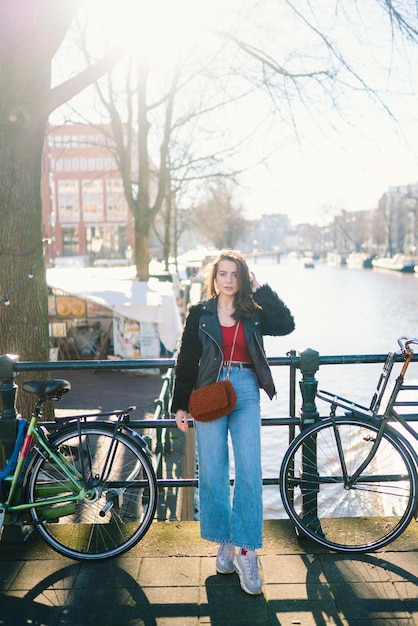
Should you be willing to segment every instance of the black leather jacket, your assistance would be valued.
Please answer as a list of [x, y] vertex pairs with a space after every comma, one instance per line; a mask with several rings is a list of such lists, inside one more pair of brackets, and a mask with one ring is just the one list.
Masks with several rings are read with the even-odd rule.
[[[179, 409], [187, 410], [190, 395], [193, 389], [215, 382], [219, 375], [224, 359], [222, 351], [222, 333], [217, 314], [217, 297], [190, 308], [183, 333], [180, 350], [178, 354], [175, 372], [175, 382], [171, 410], [174, 414]], [[253, 295], [255, 301], [262, 307], [252, 319], [243, 320], [248, 349], [253, 363], [260, 388], [264, 389], [271, 399], [276, 393], [271, 371], [266, 358], [263, 343], [263, 335], [287, 335], [295, 329], [293, 317], [287, 307], [268, 285], [263, 285]]]

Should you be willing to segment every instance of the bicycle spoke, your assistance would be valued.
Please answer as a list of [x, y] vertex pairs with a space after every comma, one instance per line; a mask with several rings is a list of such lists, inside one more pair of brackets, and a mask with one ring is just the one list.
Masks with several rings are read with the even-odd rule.
[[[39, 531], [47, 542], [56, 550], [73, 558], [94, 560], [107, 558], [123, 553], [137, 543], [149, 528], [155, 513], [157, 498], [157, 484], [151, 464], [145, 452], [133, 438], [121, 432], [115, 433], [111, 426], [82, 424], [57, 435], [53, 442], [66, 467], [74, 468], [74, 474], [80, 476], [84, 490], [78, 501], [66, 502], [64, 498], [73, 496], [76, 489], [68, 479], [61, 465], [51, 459], [37, 458], [31, 471], [28, 487], [28, 500], [39, 504], [31, 513]], [[42, 506], [53, 493], [55, 498], [62, 497], [63, 502]]]
[[382, 547], [397, 537], [412, 519], [417, 486], [417, 477], [413, 461], [395, 434], [385, 433], [374, 457], [350, 488], [350, 479], [367, 458], [376, 438], [377, 426], [360, 419], [336, 418], [339, 441], [335, 436], [336, 431], [330, 419], [321, 423], [302, 433], [291, 445], [284, 458], [281, 472], [280, 485], [284, 505], [289, 515], [299, 530], [312, 539], [329, 548], [342, 551], [364, 551]]

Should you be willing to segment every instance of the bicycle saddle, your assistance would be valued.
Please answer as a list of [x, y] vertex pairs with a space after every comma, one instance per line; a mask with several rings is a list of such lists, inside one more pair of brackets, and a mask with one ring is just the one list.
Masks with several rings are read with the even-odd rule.
[[62, 379], [53, 379], [51, 380], [45, 380], [25, 381], [22, 386], [23, 389], [29, 393], [36, 394], [41, 399], [54, 399], [58, 400], [71, 389], [71, 383]]

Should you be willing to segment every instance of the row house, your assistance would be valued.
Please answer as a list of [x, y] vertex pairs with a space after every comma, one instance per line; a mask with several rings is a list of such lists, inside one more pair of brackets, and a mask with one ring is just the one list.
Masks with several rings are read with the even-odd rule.
[[387, 191], [380, 199], [378, 205], [377, 215], [380, 227], [380, 237], [379, 241], [381, 253], [390, 256], [397, 252], [413, 255], [417, 255], [418, 235], [418, 183], [405, 185], [389, 187]]
[[50, 264], [69, 263], [76, 258], [88, 264], [97, 258], [126, 260], [130, 258], [134, 243], [134, 223], [125, 198], [122, 180], [114, 157], [102, 129], [82, 124], [49, 127], [44, 152], [42, 193], [43, 215], [43, 235], [51, 240], [47, 259]]

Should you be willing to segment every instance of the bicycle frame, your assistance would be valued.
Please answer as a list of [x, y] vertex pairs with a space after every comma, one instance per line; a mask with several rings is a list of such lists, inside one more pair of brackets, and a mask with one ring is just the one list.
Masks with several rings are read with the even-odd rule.
[[158, 503], [158, 485], [151, 459], [152, 453], [145, 440], [129, 426], [129, 415], [136, 407], [104, 413], [94, 413], [58, 418], [50, 422], [40, 422], [43, 404], [47, 400], [58, 400], [71, 389], [70, 383], [64, 379], [29, 380], [23, 383], [24, 390], [38, 397], [28, 426], [26, 420], [17, 420], [17, 434], [14, 448], [0, 476], [7, 481], [8, 492], [0, 503], [0, 538], [4, 525], [33, 525], [49, 546], [64, 556], [79, 560], [103, 560], [122, 554], [138, 543], [152, 524]]
[[[6, 502], [0, 502], [0, 529], [4, 524], [5, 516], [15, 513], [20, 513], [35, 508], [47, 508], [57, 504], [70, 505], [75, 502], [95, 497], [94, 489], [86, 490], [83, 485], [84, 464], [80, 471], [68, 462], [64, 455], [57, 451], [54, 451], [39, 424], [41, 413], [42, 400], [38, 400], [27, 429], [19, 454], [16, 466], [12, 474], [4, 482], [11, 482]], [[55, 462], [64, 475], [68, 478], [68, 489], [73, 491], [73, 495], [69, 494], [47, 497], [43, 500], [35, 503], [21, 502], [14, 502], [23, 476], [30, 471], [30, 466], [26, 467], [31, 450], [41, 454]], [[123, 426], [123, 419], [133, 407], [131, 407], [125, 411], [113, 413], [98, 414], [62, 419], [64, 425], [76, 421], [79, 426], [81, 421], [99, 416], [102, 418], [106, 416], [116, 415], [117, 421], [111, 422], [115, 432]], [[102, 476], [103, 479], [105, 473], [112, 465], [114, 450], [110, 449], [108, 453]], [[54, 508], [54, 517], [59, 516], [60, 509]], [[61, 515], [68, 515], [68, 509], [61, 509]], [[112, 505], [111, 501], [108, 506]]]
[[[401, 352], [388, 354], [370, 405], [366, 407], [330, 392], [318, 390], [315, 396], [331, 405], [329, 417], [320, 416], [311, 424], [304, 428], [290, 444], [284, 455], [280, 471], [280, 491], [285, 509], [300, 534], [331, 550], [346, 552], [366, 552], [384, 547], [401, 535], [418, 511], [418, 457], [415, 444], [418, 434], [410, 424], [417, 419], [417, 410], [412, 414], [406, 409], [399, 411], [398, 407], [417, 406], [418, 384], [405, 384], [407, 370], [412, 360], [416, 360], [410, 344], [418, 344], [418, 339], [400, 338]], [[388, 380], [395, 361], [401, 364], [394, 375], [389, 387]]]
[[[16, 467], [11, 476], [10, 486], [8, 496], [5, 503], [0, 503], [0, 527], [3, 528], [6, 515], [18, 514], [36, 507], [45, 509], [58, 504], [69, 505], [84, 498], [88, 498], [89, 494], [83, 487], [81, 481], [82, 476], [74, 467], [69, 465], [63, 455], [52, 450], [40, 429], [38, 427], [39, 411], [34, 413], [29, 423], [27, 432], [24, 439], [19, 455]], [[42, 451], [48, 458], [53, 460], [68, 479], [72, 490], [74, 491], [73, 495], [68, 494], [49, 497], [35, 503], [21, 502], [14, 502], [22, 477], [25, 473], [25, 468], [34, 439], [39, 444]], [[68, 514], [68, 509], [61, 509], [61, 515]], [[54, 516], [56, 517], [59, 512], [55, 507]]]
[[[355, 415], [371, 418], [379, 419], [380, 425], [375, 441], [368, 455], [353, 474], [349, 477], [342, 452], [341, 442], [337, 426], [333, 422], [345, 486], [349, 488], [355, 485], [361, 475], [374, 458], [388, 424], [392, 420], [398, 422], [418, 442], [418, 434], [401, 414], [395, 410], [394, 406], [417, 406], [417, 402], [397, 402], [398, 394], [404, 390], [418, 390], [418, 385], [405, 385], [404, 382], [406, 373], [414, 354], [408, 346], [412, 343], [418, 343], [418, 339], [412, 339], [403, 337], [397, 340], [401, 347], [400, 353], [404, 355], [405, 360], [392, 390], [384, 412], [380, 417], [377, 413], [388, 379], [393, 364], [394, 354], [390, 352], [379, 381], [378, 386], [379, 394], [375, 393], [369, 410], [354, 403], [349, 404], [349, 400], [334, 395], [331, 402], [328, 392], [318, 391], [318, 397], [332, 403], [330, 417], [332, 422], [338, 406], [345, 409], [350, 408], [350, 412]], [[403, 437], [401, 433], [397, 432], [399, 438], [408, 449], [418, 468], [418, 456], [412, 445]], [[382, 377], [386, 378], [383, 387], [381, 387]], [[391, 364], [388, 368], [389, 358], [391, 358]]]

